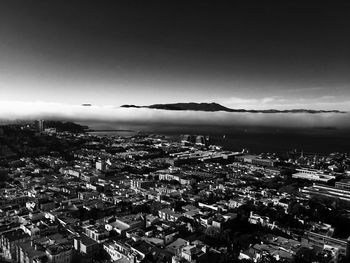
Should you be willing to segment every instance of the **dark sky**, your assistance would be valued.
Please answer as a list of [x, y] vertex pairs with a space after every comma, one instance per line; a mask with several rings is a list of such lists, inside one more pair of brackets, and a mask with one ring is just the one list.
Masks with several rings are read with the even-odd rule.
[[2, 1], [0, 7], [0, 100], [15, 101], [40, 101], [73, 104], [90, 103], [100, 105], [138, 104], [145, 105], [154, 103], [195, 101], [200, 102], [216, 101], [234, 108], [284, 108], [305, 107], [323, 109], [350, 109], [350, 4], [321, 3], [308, 6], [302, 1], [247, 1], [243, 4], [214, 1], [129, 1], [117, 4], [112, 1]]

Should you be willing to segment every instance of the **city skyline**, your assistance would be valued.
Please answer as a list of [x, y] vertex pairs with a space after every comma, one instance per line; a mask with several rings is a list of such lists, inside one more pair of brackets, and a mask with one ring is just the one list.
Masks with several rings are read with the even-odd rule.
[[197, 102], [217, 102], [230, 108], [261, 109], [287, 109], [302, 108], [322, 110], [350, 110], [349, 74], [350, 64], [350, 43], [348, 5], [333, 4], [305, 5], [301, 7], [298, 3], [276, 4], [266, 5], [262, 4], [250, 5], [206, 2], [183, 4], [141, 3], [110, 4], [96, 5], [93, 1], [48, 3], [39, 1], [32, 3], [19, 3], [15, 1], [2, 1], [0, 11], [0, 57], [0, 86], [2, 103], [14, 102], [25, 107], [28, 103], [38, 105], [50, 103], [69, 106], [90, 103], [99, 107], [127, 104], [148, 105], [156, 103]]

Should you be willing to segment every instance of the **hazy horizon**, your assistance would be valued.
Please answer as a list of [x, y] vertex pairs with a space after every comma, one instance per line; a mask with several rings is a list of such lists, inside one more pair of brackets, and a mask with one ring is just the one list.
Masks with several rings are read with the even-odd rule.
[[0, 104], [1, 119], [13, 120], [24, 119], [47, 119], [71, 121], [83, 121], [111, 123], [147, 124], [152, 125], [157, 124], [180, 125], [208, 125], [241, 126], [283, 127], [294, 127], [298, 128], [303, 127], [325, 127], [346, 128], [350, 128], [350, 113], [317, 113], [313, 114], [309, 113], [246, 113], [224, 112], [220, 111], [216, 112], [190, 111], [175, 111], [141, 108], [126, 108], [111, 106], [94, 106], [70, 105], [54, 103], [19, 103], [9, 102]]

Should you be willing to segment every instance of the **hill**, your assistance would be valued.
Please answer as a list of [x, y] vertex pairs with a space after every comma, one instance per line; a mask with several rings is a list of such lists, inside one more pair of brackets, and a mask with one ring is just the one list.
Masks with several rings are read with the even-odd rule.
[[302, 109], [280, 110], [273, 109], [261, 110], [256, 110], [236, 109], [232, 109], [221, 105], [217, 103], [197, 103], [192, 102], [188, 103], [184, 103], [162, 104], [155, 104], [147, 106], [126, 105], [122, 105], [121, 107], [128, 108], [140, 108], [159, 109], [163, 110], [182, 111], [198, 111], [215, 112], [219, 111], [230, 112], [238, 112], [259, 113], [309, 113], [313, 114], [320, 113], [345, 113], [344, 111], [334, 110], [316, 110]]

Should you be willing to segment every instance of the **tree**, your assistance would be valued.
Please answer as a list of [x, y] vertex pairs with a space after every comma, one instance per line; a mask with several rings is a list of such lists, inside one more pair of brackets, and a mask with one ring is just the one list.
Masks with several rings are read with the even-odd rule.
[[259, 258], [257, 262], [260, 263], [275, 263], [280, 262], [276, 260], [272, 255], [268, 254], [265, 254], [263, 255], [262, 256], [260, 259]]
[[205, 230], [205, 234], [212, 237], [217, 238], [221, 237], [220, 236], [220, 230], [218, 228], [211, 226], [209, 227]]
[[318, 258], [315, 251], [313, 249], [305, 248], [307, 247], [302, 247], [296, 254], [294, 258], [294, 263], [304, 263], [317, 262], [318, 260]]

